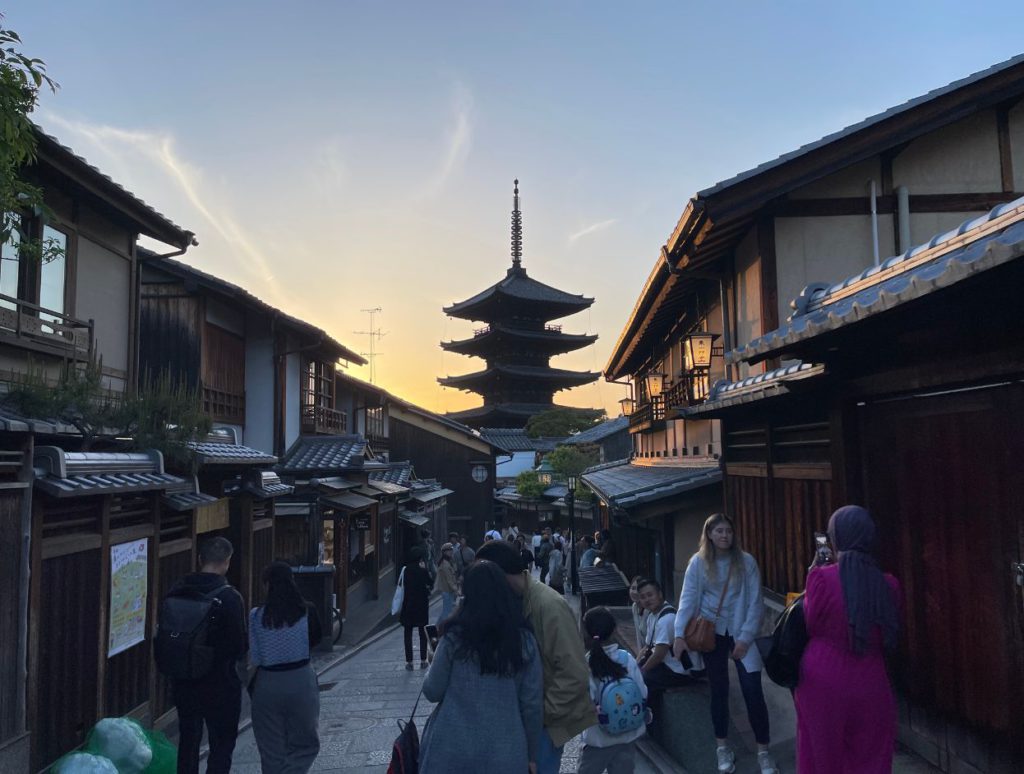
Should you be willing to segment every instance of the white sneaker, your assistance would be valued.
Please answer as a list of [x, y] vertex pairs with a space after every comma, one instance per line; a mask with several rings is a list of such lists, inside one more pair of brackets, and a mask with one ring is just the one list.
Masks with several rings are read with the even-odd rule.
[[736, 770], [735, 759], [735, 754], [733, 750], [727, 746], [718, 746], [717, 750], [718, 772], [725, 774], [732, 774]]
[[758, 763], [761, 774], [779, 774], [779, 770], [775, 762], [770, 753], [766, 751], [758, 752]]

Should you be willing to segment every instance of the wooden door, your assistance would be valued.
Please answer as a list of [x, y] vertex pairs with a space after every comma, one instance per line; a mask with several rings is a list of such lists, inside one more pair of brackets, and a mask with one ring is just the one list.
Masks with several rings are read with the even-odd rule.
[[911, 700], [961, 719], [976, 727], [1004, 732], [1024, 726], [1020, 699], [1024, 686], [1020, 589], [1014, 584], [1013, 565], [1021, 560], [1021, 537], [1024, 530], [1024, 402], [1021, 383], [1005, 386], [873, 404], [861, 408], [863, 469], [866, 500], [878, 525], [882, 563], [902, 582], [905, 598], [903, 656], [899, 676]]

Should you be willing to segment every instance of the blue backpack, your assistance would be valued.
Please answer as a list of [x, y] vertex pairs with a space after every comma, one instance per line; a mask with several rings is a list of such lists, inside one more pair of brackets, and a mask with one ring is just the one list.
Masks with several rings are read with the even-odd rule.
[[[645, 702], [640, 688], [632, 678], [626, 676], [616, 680], [606, 680], [601, 689], [598, 716], [600, 727], [607, 733], [614, 735], [623, 734], [641, 728], [645, 723]], [[620, 649], [615, 655], [615, 660], [625, 668], [628, 663], [628, 655]]]

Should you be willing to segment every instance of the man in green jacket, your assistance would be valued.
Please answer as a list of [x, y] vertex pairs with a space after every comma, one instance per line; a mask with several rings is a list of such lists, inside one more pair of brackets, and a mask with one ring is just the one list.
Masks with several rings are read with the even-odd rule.
[[566, 742], [597, 722], [595, 707], [589, 696], [589, 674], [582, 641], [574, 615], [562, 595], [533, 578], [525, 568], [519, 552], [507, 541], [492, 541], [479, 548], [476, 559], [494, 562], [503, 570], [514, 593], [522, 599], [524, 616], [529, 620], [541, 650], [544, 686], [544, 731], [537, 759], [537, 774], [555, 774], [559, 771], [563, 749]]

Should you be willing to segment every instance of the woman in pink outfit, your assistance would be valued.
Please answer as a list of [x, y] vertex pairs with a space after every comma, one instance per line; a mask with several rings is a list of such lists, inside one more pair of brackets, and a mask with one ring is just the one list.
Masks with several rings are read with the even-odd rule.
[[814, 567], [808, 575], [804, 609], [809, 640], [801, 662], [800, 680], [796, 689], [798, 774], [887, 774], [891, 773], [897, 726], [897, 711], [884, 660], [885, 651], [897, 647], [899, 584], [891, 575], [881, 573], [874, 558], [875, 526], [866, 509], [848, 505], [834, 512], [829, 523], [830, 542], [838, 555], [838, 564]]

